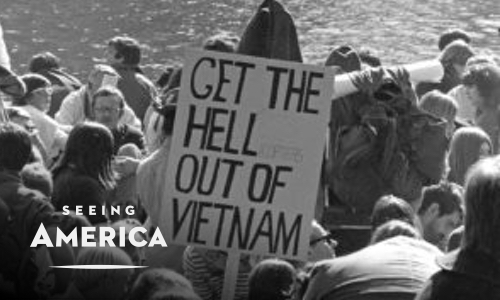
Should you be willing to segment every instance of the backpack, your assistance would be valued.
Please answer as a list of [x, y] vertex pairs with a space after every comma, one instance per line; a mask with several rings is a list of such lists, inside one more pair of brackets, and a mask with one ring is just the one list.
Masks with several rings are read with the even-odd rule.
[[413, 201], [419, 197], [423, 186], [438, 183], [443, 174], [448, 141], [446, 134], [446, 121], [420, 110], [416, 105], [416, 98], [409, 80], [407, 71], [402, 68], [396, 70], [380, 68], [356, 73], [351, 79], [361, 92], [346, 98], [333, 101], [331, 114], [329, 151], [326, 164], [327, 184], [334, 197], [352, 213], [370, 215], [375, 202], [383, 195], [392, 194], [408, 201]]

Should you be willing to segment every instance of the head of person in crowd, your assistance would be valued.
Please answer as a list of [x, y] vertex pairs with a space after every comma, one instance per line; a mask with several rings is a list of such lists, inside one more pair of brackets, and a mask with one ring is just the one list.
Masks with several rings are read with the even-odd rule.
[[359, 54], [352, 47], [347, 45], [343, 45], [336, 48], [332, 50], [327, 59], [324, 66], [333, 66], [339, 68], [338, 73], [347, 73], [361, 70], [362, 64]]
[[206, 50], [218, 51], [219, 52], [234, 53], [236, 50], [239, 42], [239, 38], [235, 35], [231, 33], [227, 32], [221, 32], [223, 33], [216, 34], [207, 38], [203, 43], [203, 49]]
[[278, 259], [269, 259], [259, 262], [252, 270], [249, 279], [249, 289], [248, 300], [278, 300], [293, 299], [296, 291], [297, 273], [294, 267], [288, 262]]
[[333, 238], [333, 235], [322, 227], [316, 220], [312, 220], [312, 230], [310, 235], [308, 255], [308, 262], [313, 263], [321, 260], [333, 258], [336, 256], [335, 249], [339, 243]]
[[374, 232], [378, 227], [387, 222], [391, 220], [399, 220], [407, 223], [413, 226], [417, 226], [416, 214], [412, 206], [406, 201], [402, 199], [392, 195], [387, 195], [381, 197], [375, 204], [372, 213], [371, 218], [371, 222], [372, 232]]
[[119, 121], [122, 116], [124, 111], [125, 103], [124, 97], [122, 93], [118, 88], [108, 85], [106, 85], [98, 89], [93, 95], [92, 107], [94, 119], [95, 121], [104, 125], [111, 130], [117, 128]]
[[471, 250], [491, 255], [497, 259], [500, 259], [500, 207], [499, 203], [500, 195], [500, 158], [497, 156], [483, 159], [470, 168], [467, 174], [465, 188], [465, 208], [466, 212], [465, 217], [464, 228], [463, 245], [462, 249], [467, 250]]
[[438, 47], [440, 51], [441, 51], [446, 48], [446, 46], [453, 42], [457, 40], [461, 40], [467, 44], [471, 44], [471, 38], [469, 34], [468, 33], [461, 29], [448, 29], [440, 35], [438, 42]]
[[[129, 239], [126, 239], [123, 247], [120, 246], [120, 248], [126, 252], [130, 257], [135, 265], [140, 266], [144, 265], [146, 259], [145, 248], [143, 247], [137, 247], [132, 244]], [[133, 228], [142, 226], [140, 222], [135, 219], [121, 219], [110, 226], [116, 231], [114, 242], [115, 246], [119, 246], [119, 234], [120, 228], [124, 228], [127, 238]], [[148, 240], [146, 234], [137, 231], [134, 236], [135, 242], [141, 243]]]
[[468, 59], [475, 55], [475, 53], [471, 47], [468, 44], [461, 40], [457, 40], [452, 42], [445, 47], [440, 54], [438, 58], [442, 64], [447, 74], [459, 79], [463, 78], [465, 67]]
[[485, 131], [478, 127], [461, 127], [453, 134], [450, 145], [450, 150], [448, 160], [449, 169], [448, 180], [463, 186], [465, 181], [465, 175], [470, 166], [482, 158], [492, 155], [493, 151], [493, 146], [490, 138]]
[[373, 233], [371, 239], [370, 244], [374, 244], [397, 236], [405, 236], [418, 239], [421, 239], [421, 236], [419, 232], [415, 227], [408, 223], [397, 219], [393, 219], [377, 227]]
[[494, 64], [486, 63], [477, 63], [471, 65], [467, 68], [463, 78], [463, 84], [466, 88], [466, 91], [474, 106], [486, 111], [491, 109], [496, 110], [500, 102], [500, 67]]
[[32, 144], [28, 132], [17, 124], [11, 123], [0, 123], [0, 172], [20, 172], [23, 168], [30, 160], [32, 152]]
[[93, 122], [86, 122], [77, 125], [73, 128], [69, 135], [64, 153], [56, 165], [53, 172], [55, 177], [60, 169], [68, 167], [74, 168], [77, 172], [95, 179], [100, 182], [102, 186], [109, 189], [115, 187], [115, 179], [112, 171], [113, 147], [114, 142], [111, 131], [103, 125]]
[[[146, 270], [137, 276], [129, 292], [128, 300], [177, 299], [196, 300], [200, 299], [194, 292], [191, 283], [183, 276], [169, 269], [157, 268], [152, 268]], [[180, 298], [164, 298], [167, 296], [176, 296]]]
[[58, 69], [60, 68], [60, 58], [54, 55], [53, 53], [49, 52], [43, 52], [37, 54], [32, 57], [29, 63], [29, 68], [30, 72], [35, 73], [39, 73], [45, 71], [45, 70]]
[[438, 117], [443, 119], [447, 121], [446, 131], [447, 137], [451, 138], [455, 129], [455, 119], [458, 109], [458, 105], [454, 98], [437, 90], [433, 90], [423, 95], [418, 105], [421, 109]]
[[[132, 274], [132, 269], [75, 269], [73, 273], [73, 283], [80, 293], [86, 299], [114, 299], [119, 300], [125, 295], [127, 285], [129, 278]], [[133, 264], [130, 258], [124, 251], [119, 248], [113, 247], [92, 247], [82, 249], [79, 254], [76, 263], [78, 265], [117, 265], [132, 266]]]
[[375, 53], [372, 49], [366, 48], [361, 48], [359, 52], [359, 57], [362, 64], [362, 68], [374, 68], [382, 66], [381, 60], [380, 59]]
[[50, 199], [53, 189], [52, 173], [41, 163], [39, 162], [34, 162], [25, 165], [20, 174], [23, 184], [27, 187], [31, 189], [39, 191]]
[[423, 238], [430, 243], [435, 245], [444, 250], [450, 233], [462, 224], [464, 214], [463, 199], [463, 190], [461, 186], [452, 182], [442, 181], [441, 183], [424, 188], [422, 199], [422, 203], [418, 213], [422, 225], [423, 233]]
[[41, 140], [39, 132], [29, 113], [21, 107], [12, 106], [5, 109], [10, 122], [14, 123], [20, 126], [26, 130], [30, 137], [32, 142], [32, 156], [29, 163], [37, 162], [42, 163], [44, 162], [44, 158], [41, 152], [45, 152], [46, 150], [45, 146]]
[[94, 66], [90, 73], [88, 77], [88, 81], [87, 85], [89, 93], [91, 97], [98, 89], [105, 85], [117, 86], [116, 85], [121, 76], [111, 66], [102, 64], [99, 64]]
[[12, 104], [19, 106], [30, 105], [34, 107], [43, 112], [47, 112], [50, 106], [52, 93], [52, 85], [50, 81], [41, 75], [37, 74], [32, 73], [26, 74], [20, 77], [26, 87], [26, 93], [21, 97], [15, 97]]
[[467, 72], [469, 68], [475, 65], [489, 64], [494, 65], [498, 65], [496, 61], [494, 56], [490, 55], [480, 54], [472, 56], [468, 59], [466, 65], [466, 69], [465, 71]]
[[141, 63], [141, 47], [139, 43], [136, 39], [130, 37], [122, 36], [116, 36], [109, 40], [106, 51], [106, 56], [108, 63], [113, 64], [117, 63], [126, 65], [137, 66]]

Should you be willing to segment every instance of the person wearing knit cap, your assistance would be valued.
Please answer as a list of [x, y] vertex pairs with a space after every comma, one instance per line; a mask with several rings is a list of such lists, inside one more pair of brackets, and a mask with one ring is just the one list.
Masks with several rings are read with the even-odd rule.
[[442, 79], [439, 83], [431, 83], [425, 82], [419, 83], [416, 87], [416, 92], [419, 98], [421, 97], [426, 93], [432, 90], [436, 89], [444, 93], [448, 93], [452, 89], [461, 83], [467, 60], [475, 54], [474, 50], [465, 42], [461, 40], [458, 40], [451, 43], [445, 47], [438, 57], [438, 59], [444, 67], [444, 75]]
[[452, 138], [451, 137], [455, 129], [455, 119], [458, 109], [458, 105], [455, 100], [450, 96], [443, 93], [437, 90], [434, 90], [429, 92], [424, 95], [418, 105], [421, 109], [447, 121], [446, 133], [448, 138]]
[[47, 164], [50, 165], [55, 158], [63, 151], [71, 126], [64, 126], [60, 124], [46, 114], [50, 106], [52, 91], [52, 84], [44, 77], [37, 74], [26, 74], [20, 77], [26, 87], [26, 93], [21, 97], [15, 97], [13, 101], [13, 105], [20, 106], [29, 113], [36, 127], [39, 131], [40, 137], [46, 148], [48, 159]]

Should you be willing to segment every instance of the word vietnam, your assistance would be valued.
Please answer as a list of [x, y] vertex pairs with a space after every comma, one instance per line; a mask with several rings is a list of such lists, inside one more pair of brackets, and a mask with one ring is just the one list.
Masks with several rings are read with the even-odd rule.
[[[39, 228], [30, 247], [36, 247], [40, 245], [44, 245], [48, 247], [54, 247], [53, 240], [55, 237], [55, 247], [61, 247], [62, 242], [69, 244], [74, 247], [98, 247], [106, 247], [106, 243], [112, 247], [125, 247], [127, 239], [133, 246], [138, 247], [161, 245], [163, 247], [168, 247], [158, 227], [149, 242], [143, 239], [139, 241], [136, 238], [138, 232], [146, 234], [147, 230], [143, 227], [138, 226], [130, 230], [127, 236], [125, 227], [120, 227], [118, 233], [118, 245], [115, 245], [114, 241], [116, 234], [115, 229], [111, 227], [80, 227], [81, 236], [78, 236], [78, 228], [74, 228], [72, 232], [68, 235], [65, 235], [57, 226], [56, 229], [55, 236], [51, 226], [48, 233], [42, 222]], [[94, 233], [98, 231], [97, 243]]]

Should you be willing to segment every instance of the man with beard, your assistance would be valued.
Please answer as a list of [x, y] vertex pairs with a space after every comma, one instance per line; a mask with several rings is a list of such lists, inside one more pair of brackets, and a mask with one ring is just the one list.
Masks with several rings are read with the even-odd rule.
[[419, 217], [422, 225], [424, 239], [430, 243], [435, 245], [444, 251], [449, 234], [462, 223], [464, 211], [463, 206], [463, 190], [459, 185], [449, 182], [442, 182], [439, 184], [425, 188], [422, 197], [422, 203], [418, 212]]

